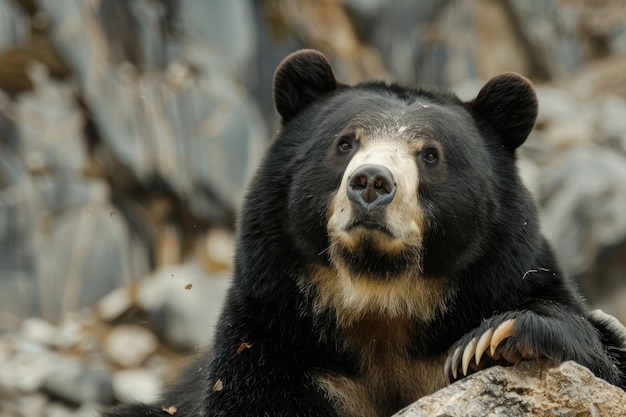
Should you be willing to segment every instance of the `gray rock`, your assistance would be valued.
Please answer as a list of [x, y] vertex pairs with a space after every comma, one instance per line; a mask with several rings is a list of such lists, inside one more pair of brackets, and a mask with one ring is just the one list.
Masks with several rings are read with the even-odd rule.
[[380, 10], [388, 1], [386, 0], [342, 0], [342, 2], [345, 6], [355, 10], [359, 13], [366, 16], [370, 17], [374, 17]]
[[543, 178], [542, 197], [543, 201], [541, 213], [543, 229], [548, 238], [552, 241], [566, 271], [573, 275], [580, 275], [591, 268], [603, 248], [613, 246], [625, 240], [626, 232], [626, 157], [608, 149], [580, 146], [561, 154], [559, 164], [555, 164], [546, 169]]
[[100, 412], [102, 408], [100, 405], [92, 403], [84, 403], [70, 415], [73, 417], [100, 417]]
[[184, 0], [179, 3], [179, 24], [191, 40], [198, 42], [205, 48], [215, 51], [215, 55], [221, 57], [231, 69], [240, 70], [248, 68], [256, 53], [255, 45], [257, 28], [255, 24], [251, 2], [241, 1], [231, 2], [211, 3], [201, 0]]
[[594, 114], [594, 126], [596, 130], [604, 135], [605, 142], [614, 143], [626, 153], [626, 98], [619, 97], [615, 95], [611, 95], [602, 98], [599, 103], [590, 106]]
[[18, 154], [7, 148], [0, 146], [0, 177], [2, 181], [0, 185], [0, 244], [12, 243], [25, 235], [29, 235], [33, 225], [32, 221], [41, 205], [36, 189], [36, 184], [29, 176]]
[[507, 368], [493, 367], [474, 374], [431, 395], [422, 398], [412, 405], [394, 415], [396, 417], [444, 416], [449, 417], [497, 417], [551, 416], [574, 417], [580, 416], [611, 417], [623, 415], [626, 405], [626, 392], [597, 378], [587, 369], [573, 362], [566, 362], [556, 367], [545, 361], [529, 361]]
[[0, 368], [3, 370], [0, 373], [0, 390], [5, 392], [14, 393], [31, 394], [36, 392], [42, 388], [48, 376], [54, 369], [55, 364], [58, 360], [60, 356], [56, 353], [39, 344], [15, 334], [11, 337], [2, 341], [7, 344], [8, 349], [0, 359]]
[[[101, 38], [97, 28], [102, 23], [94, 11], [69, 0], [53, 5], [42, 1], [40, 5], [51, 17], [58, 46], [78, 76], [80, 88], [105, 142], [142, 183], [151, 183], [155, 174], [165, 180], [177, 194], [187, 201], [194, 214], [211, 221], [224, 221], [240, 203], [245, 183], [260, 157], [267, 131], [255, 103], [250, 100], [231, 76], [234, 69], [246, 67], [252, 56], [248, 46], [253, 42], [250, 4], [243, 2], [223, 2], [218, 6], [190, 0], [178, 5], [180, 18], [191, 34], [172, 49], [177, 53], [168, 62], [169, 73], [158, 68], [141, 71], [129, 63], [117, 63], [109, 60], [100, 47]], [[223, 51], [230, 59], [231, 67], [214, 50]], [[136, 15], [143, 24], [149, 17]], [[234, 24], [228, 19], [233, 19], [247, 24]], [[94, 71], [94, 61], [103, 70]], [[215, 24], [207, 24], [207, 18]]]
[[146, 402], [155, 401], [161, 391], [162, 387], [161, 381], [155, 374], [148, 370], [136, 368], [138, 369], [131, 369], [115, 372], [112, 379], [115, 396], [119, 401], [126, 402]]
[[40, 314], [39, 301], [39, 293], [36, 278], [36, 259], [34, 255], [33, 231], [40, 219], [36, 214], [41, 210], [42, 200], [36, 190], [37, 186], [24, 167], [20, 156], [7, 147], [0, 145], [0, 214], [0, 268], [3, 272], [0, 276], [0, 310], [6, 318], [12, 318], [9, 328], [16, 330], [19, 326], [19, 319], [30, 316], [36, 316]]
[[44, 394], [38, 393], [29, 395], [21, 396], [17, 399], [16, 404], [18, 412], [21, 416], [28, 417], [43, 417], [45, 411], [48, 406], [48, 398]]
[[71, 403], [78, 404], [86, 402], [105, 404], [110, 404], [113, 400], [113, 390], [110, 376], [105, 372], [84, 367], [77, 360], [67, 357], [62, 357], [55, 365], [50, 373], [46, 376], [44, 387], [46, 391]]
[[126, 368], [139, 366], [153, 353], [158, 349], [158, 341], [152, 332], [138, 325], [124, 324], [113, 328], [107, 336], [104, 343], [104, 350], [110, 360], [119, 365]]
[[585, 57], [584, 46], [579, 37], [580, 23], [580, 15], [577, 9], [561, 2], [552, 0], [510, 0], [511, 7], [522, 32], [532, 47], [532, 54], [541, 66], [545, 66], [546, 74], [554, 77], [570, 73], [584, 63]]
[[28, 318], [22, 321], [20, 332], [22, 336], [36, 343], [46, 346], [52, 345], [57, 330], [51, 323], [39, 318]]
[[29, 168], [34, 171], [43, 171], [52, 170], [58, 175], [64, 176], [80, 174], [81, 170], [85, 165], [87, 155], [82, 135], [83, 119], [75, 100], [76, 92], [71, 85], [49, 79], [45, 67], [36, 64], [31, 70], [29, 75], [35, 87], [32, 91], [21, 94], [16, 101], [13, 110], [16, 121], [15, 125], [19, 139], [20, 152]]
[[57, 327], [55, 334], [51, 342], [54, 347], [61, 350], [66, 350], [76, 346], [84, 339], [84, 335], [82, 326], [76, 314], [67, 314], [59, 324]]
[[66, 405], [59, 403], [54, 402], [50, 403], [46, 406], [45, 417], [70, 417], [72, 414], [72, 409]]
[[[37, 253], [39, 290], [42, 295], [41, 304], [43, 316], [49, 320], [58, 320], [63, 313], [91, 304], [117, 286], [131, 281], [144, 274], [148, 269], [147, 248], [141, 246], [135, 238], [131, 236], [123, 217], [115, 208], [107, 203], [105, 190], [101, 189], [99, 197], [91, 200], [89, 204], [74, 210], [72, 215], [63, 216], [53, 223], [50, 230], [37, 234]], [[97, 183], [93, 187], [100, 187]]]
[[542, 84], [544, 85], [536, 85], [535, 88], [539, 105], [538, 112], [537, 123], [542, 125], [556, 123], [565, 123], [583, 121], [591, 122], [591, 112], [573, 95], [566, 90], [554, 86]]
[[28, 37], [29, 29], [29, 19], [21, 10], [16, 3], [10, 0], [0, 0], [0, 50], [9, 48], [21, 43]]
[[151, 324], [157, 326], [160, 335], [169, 343], [180, 348], [191, 349], [209, 344], [212, 333], [212, 329], [220, 314], [224, 296], [230, 284], [230, 277], [226, 275], [212, 276], [206, 276], [198, 264], [191, 262], [180, 266], [164, 268], [158, 271], [151, 277], [140, 282], [137, 289], [137, 304], [151, 316]]
[[[449, 86], [476, 75], [475, 67], [470, 44], [458, 42], [459, 37], [475, 32], [476, 22], [476, 9], [459, 2], [451, 2], [396, 0], [390, 0], [382, 7], [371, 32], [373, 42], [384, 56], [394, 78], [403, 82]], [[430, 36], [435, 32], [440, 36]]]
[[129, 287], [124, 286], [115, 289], [100, 299], [95, 306], [96, 311], [99, 317], [107, 321], [112, 321], [118, 318], [123, 314], [130, 309], [132, 305], [132, 301]]

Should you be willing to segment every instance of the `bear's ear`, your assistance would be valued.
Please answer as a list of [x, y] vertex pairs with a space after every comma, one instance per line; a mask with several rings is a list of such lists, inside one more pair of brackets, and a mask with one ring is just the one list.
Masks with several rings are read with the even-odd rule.
[[538, 103], [534, 88], [528, 79], [516, 73], [505, 73], [492, 78], [480, 91], [477, 97], [469, 103], [473, 110], [485, 120], [502, 138], [503, 146], [513, 152], [525, 141], [534, 126], [538, 110]]
[[289, 55], [282, 61], [275, 71], [273, 85], [273, 91], [275, 106], [282, 119], [283, 123], [287, 122], [321, 95], [337, 88], [338, 84], [329, 61], [321, 52], [310, 49], [303, 49]]

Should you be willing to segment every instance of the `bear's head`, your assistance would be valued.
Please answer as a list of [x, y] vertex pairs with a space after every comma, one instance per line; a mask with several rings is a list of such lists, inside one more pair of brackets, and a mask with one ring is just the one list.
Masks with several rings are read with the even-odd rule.
[[288, 193], [289, 232], [300, 251], [319, 267], [313, 277], [301, 283], [302, 288], [315, 290], [321, 307], [331, 306], [353, 318], [368, 313], [383, 313], [389, 316], [413, 316], [428, 319], [458, 287], [455, 283], [469, 267], [483, 257], [495, 255], [491, 251], [508, 238], [500, 231], [503, 223], [514, 222], [522, 227], [534, 221], [533, 204], [519, 180], [515, 164], [515, 153], [533, 128], [537, 113], [537, 100], [530, 82], [520, 75], [509, 73], [492, 78], [471, 102], [463, 102], [453, 94], [437, 90], [409, 88], [380, 82], [365, 82], [351, 87], [338, 83], [328, 60], [319, 51], [301, 50], [285, 58], [276, 71], [274, 81], [275, 105], [282, 119], [281, 137], [298, 147], [291, 162], [293, 175]]

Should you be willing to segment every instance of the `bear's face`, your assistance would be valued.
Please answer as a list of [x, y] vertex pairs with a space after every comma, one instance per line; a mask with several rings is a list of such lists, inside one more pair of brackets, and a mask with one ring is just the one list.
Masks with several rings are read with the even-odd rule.
[[298, 167], [289, 192], [290, 231], [309, 258], [321, 264], [316, 275], [302, 284], [306, 288], [313, 286], [322, 305], [360, 315], [370, 312], [382, 312], [392, 316], [418, 316], [428, 320], [454, 290], [454, 277], [479, 256], [498, 221], [507, 181], [515, 180], [514, 152], [531, 130], [536, 116], [536, 99], [528, 81], [517, 75], [507, 74], [490, 81], [472, 103], [464, 103], [451, 94], [406, 88], [378, 83], [366, 83], [351, 87], [341, 85], [335, 79], [329, 63], [318, 51], [300, 51], [286, 58], [276, 72], [274, 88], [277, 108], [283, 119], [284, 130], [303, 138], [296, 163]]

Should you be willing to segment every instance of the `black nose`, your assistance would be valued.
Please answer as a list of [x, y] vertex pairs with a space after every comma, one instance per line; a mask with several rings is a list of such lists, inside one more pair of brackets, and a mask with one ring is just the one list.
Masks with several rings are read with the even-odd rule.
[[393, 200], [396, 190], [396, 185], [392, 174], [386, 167], [378, 165], [366, 164], [357, 168], [350, 177], [347, 186], [347, 193], [350, 200], [366, 208], [371, 208], [375, 206], [383, 206], [388, 204]]

